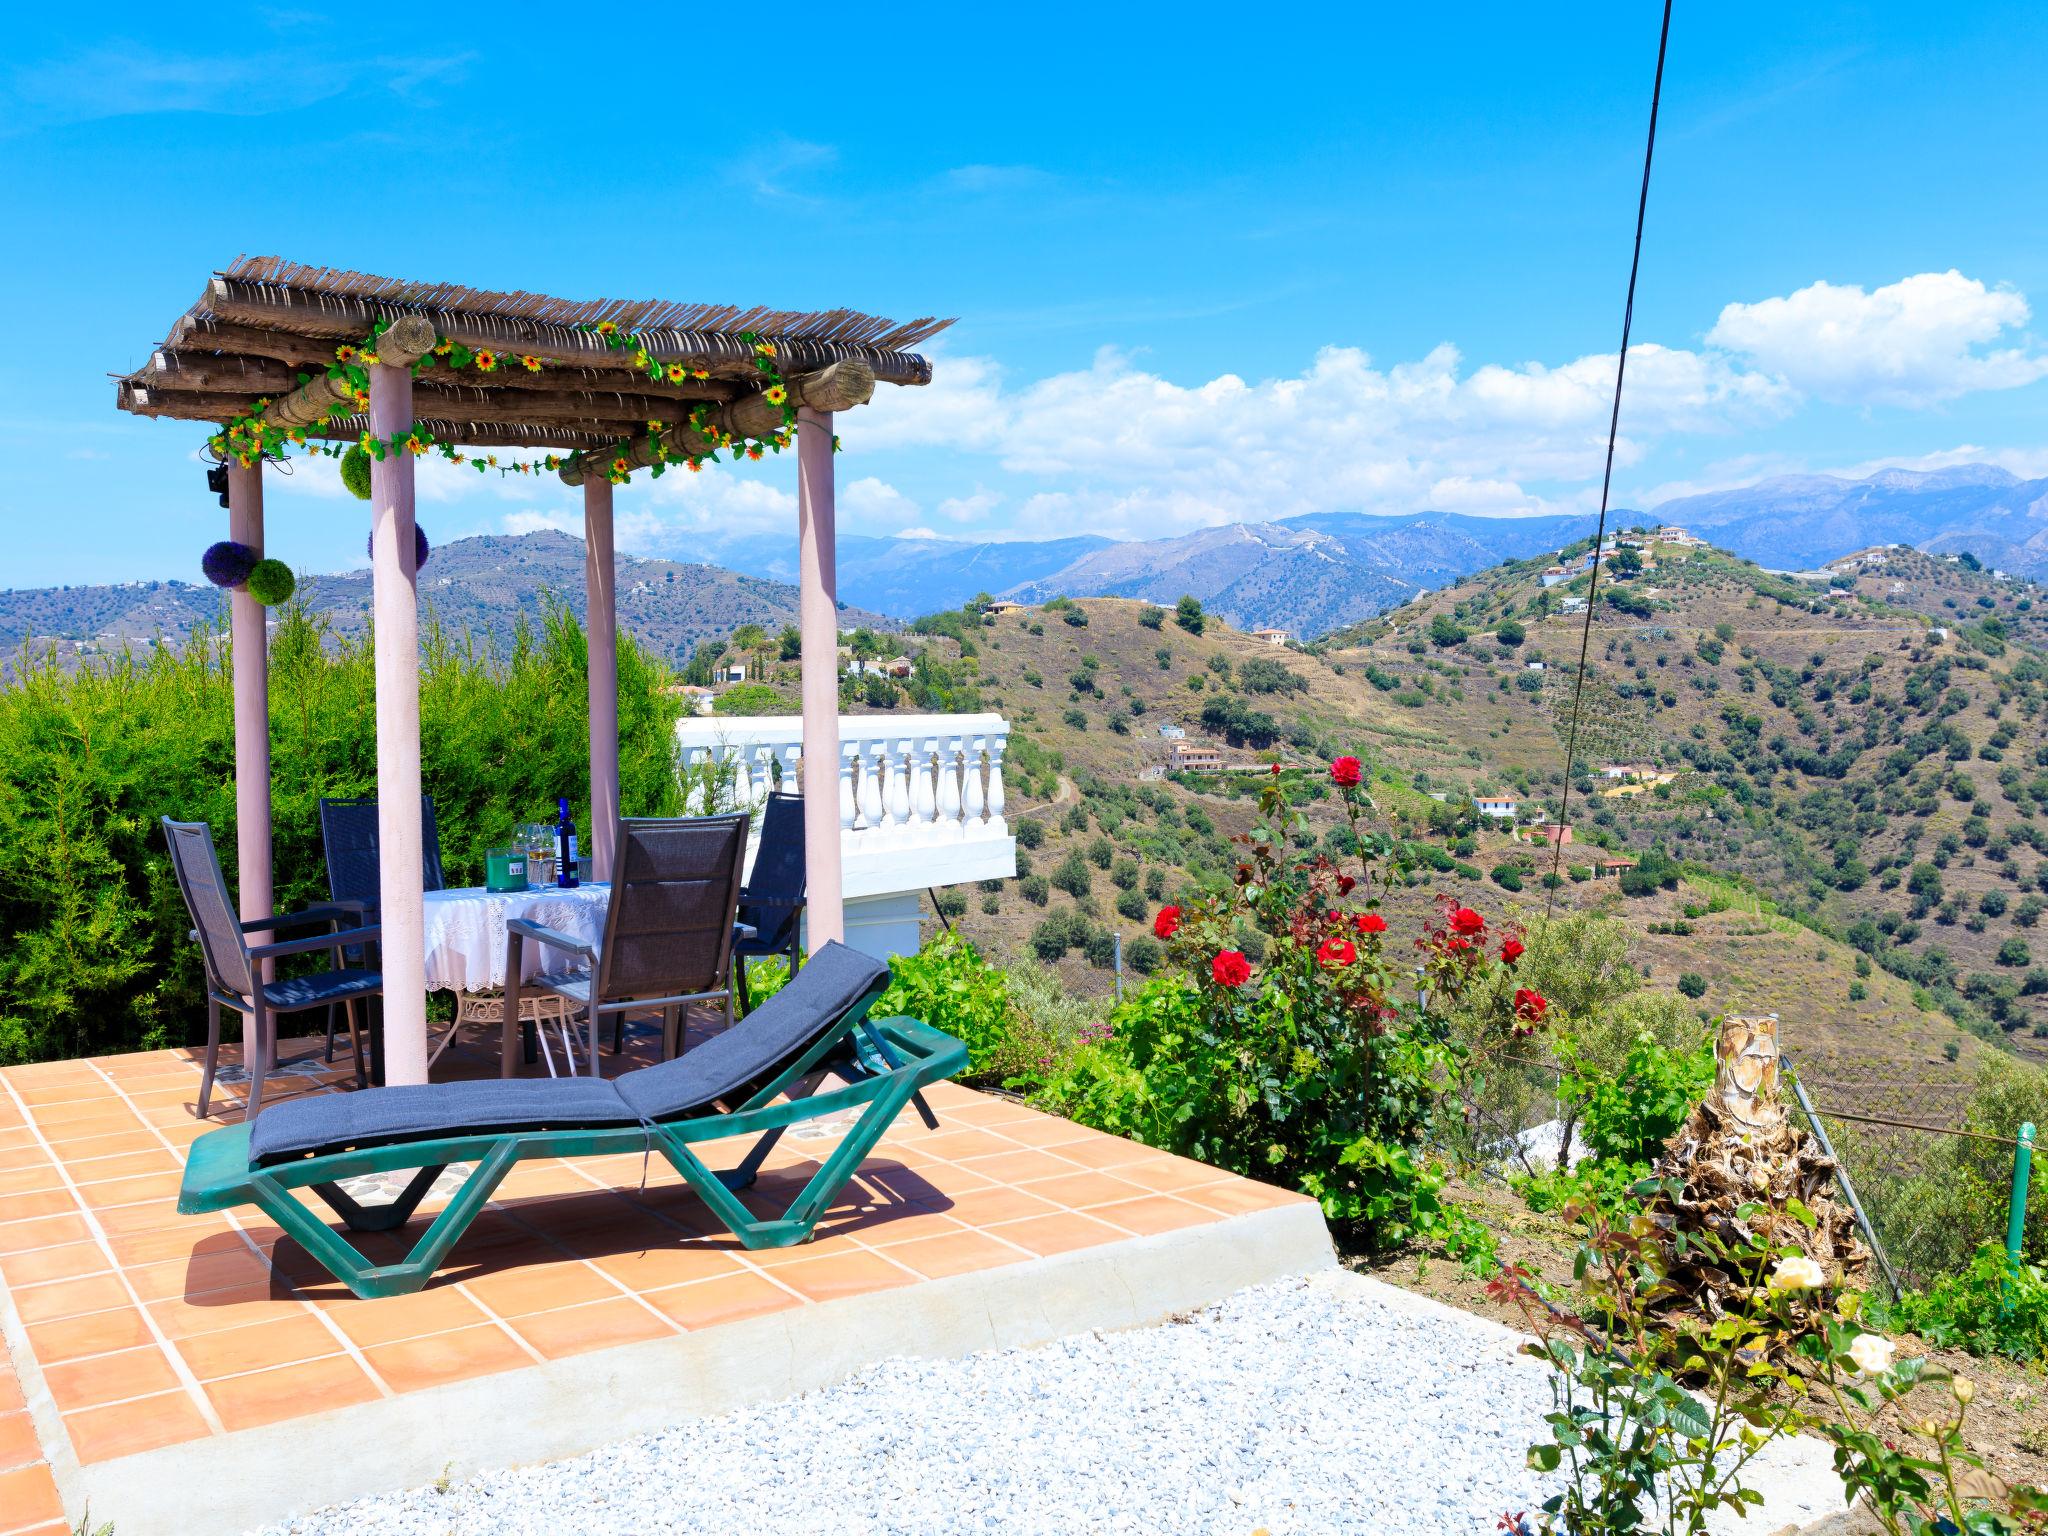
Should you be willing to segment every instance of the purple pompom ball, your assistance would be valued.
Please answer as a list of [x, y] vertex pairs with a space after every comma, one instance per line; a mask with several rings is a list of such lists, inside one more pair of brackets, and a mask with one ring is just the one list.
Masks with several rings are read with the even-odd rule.
[[[430, 543], [424, 531], [416, 522], [415, 527], [415, 570], [421, 569], [427, 564], [430, 556]], [[368, 558], [374, 559], [374, 532], [366, 538], [365, 553]]]
[[208, 547], [202, 555], [202, 571], [210, 582], [221, 588], [235, 588], [243, 585], [261, 557], [256, 550], [240, 542], [223, 540]]

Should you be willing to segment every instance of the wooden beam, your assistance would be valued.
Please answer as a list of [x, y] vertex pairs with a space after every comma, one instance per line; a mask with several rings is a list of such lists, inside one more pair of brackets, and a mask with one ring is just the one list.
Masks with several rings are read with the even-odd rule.
[[242, 391], [250, 395], [274, 395], [295, 387], [296, 372], [288, 364], [271, 358], [229, 355], [220, 357], [203, 351], [157, 350], [139, 379], [151, 388], [165, 389]]
[[[642, 371], [622, 365], [566, 364], [550, 357], [542, 373], [533, 374], [518, 365], [516, 352], [499, 369], [487, 374], [473, 370], [428, 369], [422, 378], [452, 377], [479, 387], [558, 391], [566, 388], [647, 391], [693, 400], [724, 401], [741, 393], [741, 385], [730, 379], [690, 379], [679, 387], [651, 379]], [[174, 358], [181, 367], [199, 367], [215, 353], [246, 354], [251, 361], [267, 359], [322, 371], [334, 361], [335, 340], [187, 315], [177, 322], [157, 355]], [[163, 387], [178, 387], [177, 382], [166, 377]], [[277, 388], [291, 387], [289, 376]]]
[[[391, 304], [217, 276], [210, 281], [199, 305], [218, 320], [277, 329], [303, 335], [346, 339], [366, 334], [373, 321], [407, 311]], [[603, 338], [583, 329], [505, 315], [433, 309], [421, 311], [440, 334], [473, 348], [481, 346], [512, 353], [532, 352], [569, 362], [602, 365], [615, 355]], [[879, 381], [907, 385], [930, 383], [930, 362], [915, 354], [834, 342], [776, 337], [777, 354], [785, 374], [816, 372], [836, 362], [857, 359], [868, 364]], [[751, 365], [751, 346], [730, 332], [661, 330], [638, 333], [653, 358], [717, 372]]]

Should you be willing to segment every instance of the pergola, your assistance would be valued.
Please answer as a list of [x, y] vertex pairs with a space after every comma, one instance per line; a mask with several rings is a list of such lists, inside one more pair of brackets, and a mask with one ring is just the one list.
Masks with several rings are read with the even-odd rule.
[[[136, 414], [218, 424], [213, 450], [227, 468], [229, 539], [262, 552], [264, 444], [373, 444], [370, 503], [387, 1081], [421, 1083], [427, 1076], [414, 484], [416, 456], [436, 450], [472, 463], [498, 449], [540, 450], [538, 464], [583, 491], [586, 537], [591, 823], [586, 863], [593, 879], [609, 878], [619, 805], [613, 504], [615, 487], [636, 473], [794, 444], [797, 459], [803, 764], [835, 765], [839, 754], [834, 529], [834, 414], [867, 402], [877, 384], [925, 385], [931, 363], [909, 350], [951, 322], [927, 318], [903, 324], [843, 310], [801, 313], [662, 302], [579, 301], [413, 282], [245, 256], [214, 276], [142, 370], [117, 378], [118, 407]], [[242, 588], [231, 592], [239, 889], [245, 918], [273, 911], [266, 617], [258, 599]], [[829, 775], [804, 801], [811, 944], [844, 937], [839, 808]]]

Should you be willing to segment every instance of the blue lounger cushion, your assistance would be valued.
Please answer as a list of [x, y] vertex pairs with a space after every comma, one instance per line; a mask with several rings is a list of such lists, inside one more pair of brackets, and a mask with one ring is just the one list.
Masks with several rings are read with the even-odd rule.
[[463, 1081], [317, 1094], [273, 1104], [259, 1113], [250, 1133], [250, 1162], [262, 1163], [310, 1151], [460, 1135], [535, 1129], [569, 1129], [637, 1123], [637, 1116], [621, 1099], [616, 1082], [584, 1077]]
[[696, 1111], [734, 1095], [790, 1061], [861, 1002], [886, 988], [890, 974], [885, 964], [834, 941], [817, 950], [793, 979], [730, 1029], [671, 1061], [622, 1075], [615, 1082], [621, 1096], [635, 1115], [657, 1122]]
[[389, 1087], [295, 1098], [266, 1107], [250, 1130], [249, 1157], [254, 1166], [315, 1152], [466, 1135], [549, 1129], [591, 1129], [664, 1120], [697, 1111], [766, 1078], [795, 1058], [862, 1001], [882, 991], [889, 979], [888, 967], [842, 944], [829, 943], [778, 993], [730, 1029], [672, 1061], [626, 1073], [614, 1081], [584, 1077], [486, 1080]]

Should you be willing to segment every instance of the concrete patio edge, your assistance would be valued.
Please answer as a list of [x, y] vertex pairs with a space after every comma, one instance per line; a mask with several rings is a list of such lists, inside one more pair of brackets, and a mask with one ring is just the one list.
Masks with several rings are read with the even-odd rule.
[[68, 1454], [53, 1468], [67, 1510], [114, 1522], [121, 1536], [233, 1536], [314, 1508], [481, 1472], [560, 1459], [688, 1420], [815, 1390], [890, 1356], [953, 1357], [993, 1348], [1027, 1347], [1090, 1331], [1147, 1325], [1265, 1281], [1331, 1269], [1337, 1259], [1319, 1208], [1304, 1200], [1164, 1233], [1135, 1237], [983, 1271], [770, 1314], [657, 1341], [636, 1343], [80, 1467]]

